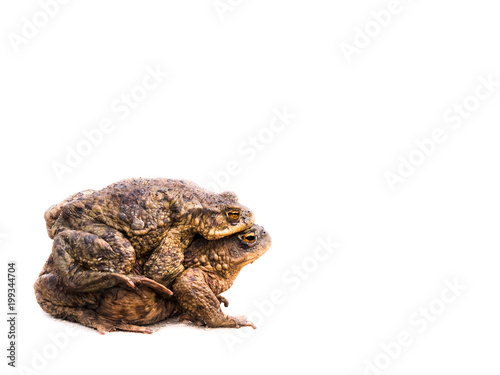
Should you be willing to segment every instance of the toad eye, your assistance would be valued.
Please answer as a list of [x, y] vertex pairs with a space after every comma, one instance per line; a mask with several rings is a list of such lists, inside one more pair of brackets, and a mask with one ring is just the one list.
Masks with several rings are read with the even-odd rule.
[[249, 234], [245, 234], [243, 238], [245, 242], [250, 243], [254, 243], [256, 241], [257, 237], [255, 234], [256, 233], [247, 233]]
[[227, 211], [227, 216], [232, 220], [238, 220], [240, 216], [240, 212], [238, 211], [229, 211], [228, 213]]

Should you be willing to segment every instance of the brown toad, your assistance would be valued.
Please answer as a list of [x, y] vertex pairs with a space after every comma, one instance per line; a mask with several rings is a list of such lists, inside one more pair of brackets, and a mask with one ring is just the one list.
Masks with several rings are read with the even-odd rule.
[[[120, 181], [98, 191], [88, 190], [76, 194], [47, 210], [45, 216], [48, 234], [54, 239], [52, 257], [68, 289], [77, 292], [89, 292], [111, 287], [119, 283], [124, 283], [132, 288], [141, 283], [151, 284], [145, 277], [131, 277], [134, 264], [140, 259], [144, 266], [144, 275], [167, 287], [183, 270], [183, 252], [197, 233], [210, 241], [247, 229], [254, 223], [253, 213], [239, 203], [235, 194], [230, 192], [218, 194], [210, 192], [189, 181], [166, 179], [152, 179], [140, 178]], [[158, 291], [165, 292], [164, 288], [157, 285]]]
[[[117, 330], [152, 333], [151, 329], [141, 326], [156, 323], [169, 317], [179, 316], [212, 327], [229, 327], [256, 326], [244, 317], [234, 317], [225, 315], [220, 306], [222, 302], [226, 307], [229, 303], [220, 294], [230, 288], [241, 269], [264, 254], [271, 247], [271, 237], [261, 226], [255, 225], [245, 231], [212, 241], [199, 237], [186, 249], [183, 264], [185, 269], [173, 282], [174, 297], [167, 298], [150, 289], [148, 285], [142, 285], [135, 291], [118, 286], [96, 292], [78, 293], [68, 291], [51, 254], [34, 286], [37, 300], [43, 310], [55, 317], [77, 322], [96, 329], [101, 333]], [[134, 269], [138, 274], [141, 268], [138, 264]]]

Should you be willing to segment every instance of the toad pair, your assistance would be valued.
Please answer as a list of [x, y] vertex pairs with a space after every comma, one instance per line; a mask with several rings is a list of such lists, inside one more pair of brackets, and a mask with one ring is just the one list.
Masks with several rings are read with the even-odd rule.
[[146, 332], [151, 330], [140, 326], [157, 322], [171, 316], [179, 315], [212, 327], [237, 327], [254, 325], [243, 317], [227, 317], [220, 308], [221, 301], [227, 306], [227, 301], [220, 294], [230, 287], [242, 267], [260, 257], [271, 245], [270, 235], [255, 224], [252, 212], [240, 204], [234, 193], [227, 192], [219, 194], [209, 192], [188, 181], [165, 179], [129, 179], [111, 185], [99, 191], [87, 190], [74, 195], [47, 210], [45, 216], [49, 236], [54, 239], [52, 252], [35, 284], [35, 292], [38, 302], [45, 311], [56, 317], [71, 320], [98, 329], [101, 333], [116, 329]]

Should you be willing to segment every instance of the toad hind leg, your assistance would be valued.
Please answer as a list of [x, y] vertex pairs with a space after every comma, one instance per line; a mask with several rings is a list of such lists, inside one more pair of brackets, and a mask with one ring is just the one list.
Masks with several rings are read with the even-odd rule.
[[[132, 332], [140, 333], [151, 334], [154, 332], [152, 329], [145, 327], [126, 323], [116, 322], [111, 322], [112, 326], [113, 325], [111, 330], [116, 330]], [[105, 331], [103, 332], [99, 331], [101, 334], [107, 332]]]
[[119, 322], [107, 319], [100, 316], [93, 311], [94, 315], [88, 326], [97, 330], [100, 334], [104, 334], [115, 331], [124, 331], [140, 333], [151, 334], [155, 331], [149, 328], [126, 323]]
[[105, 318], [98, 314], [95, 310], [99, 305], [99, 293], [76, 293], [68, 292], [64, 286], [61, 278], [53, 274], [48, 273], [40, 276], [34, 284], [35, 293], [37, 301], [44, 311], [53, 317], [79, 323], [85, 326], [96, 329], [102, 334], [117, 330], [152, 334], [154, 331], [148, 328], [120, 322], [113, 321]]
[[39, 276], [34, 285], [35, 295], [38, 302], [46, 312], [54, 316], [59, 315], [57, 307], [61, 306], [74, 307], [96, 308], [99, 304], [99, 293], [73, 293], [68, 291], [65, 287], [62, 280], [58, 275], [51, 273], [46, 273]]
[[125, 275], [120, 275], [131, 271], [135, 256], [134, 250], [128, 241], [118, 232], [113, 236], [109, 235], [107, 239], [114, 244], [114, 249], [109, 242], [94, 234], [75, 230], [65, 230], [55, 236], [52, 251], [54, 262], [66, 285], [72, 292], [92, 292], [112, 287], [121, 282], [133, 288], [135, 283], [126, 279]]
[[140, 293], [136, 285], [144, 285], [165, 296], [173, 295], [171, 291], [153, 280], [141, 275], [126, 274], [131, 272], [135, 259], [135, 252], [129, 242], [118, 232], [106, 227], [105, 240], [98, 235], [82, 231], [66, 230], [56, 235], [54, 239], [52, 254], [54, 262], [68, 290], [75, 292], [93, 292], [112, 287], [118, 284], [122, 284], [131, 289]]
[[[130, 287], [134, 287], [133, 283], [127, 283], [124, 279], [118, 272], [125, 273], [129, 272], [132, 267], [129, 259], [122, 264], [115, 262], [107, 261], [110, 259], [117, 258], [112, 248], [108, 243], [98, 236], [90, 233], [72, 230], [65, 230], [55, 236], [53, 246], [52, 255], [56, 266], [64, 282], [68, 289], [74, 292], [88, 292], [97, 291], [114, 286], [120, 282], [126, 283]], [[135, 259], [133, 253], [129, 258]], [[116, 263], [116, 269], [112, 266]]]
[[225, 315], [220, 306], [220, 302], [207, 283], [206, 275], [202, 270], [191, 268], [183, 272], [175, 281], [173, 285], [173, 289], [177, 300], [185, 313], [195, 320], [203, 321], [208, 327], [228, 327], [239, 328], [245, 326], [250, 326], [256, 328], [254, 324], [242, 316], [236, 317]]
[[48, 301], [45, 301], [40, 304], [43, 310], [55, 317], [79, 323], [85, 326], [96, 329], [101, 334], [103, 334], [117, 330], [151, 334], [154, 330], [148, 328], [125, 323], [112, 321], [98, 315], [95, 310], [86, 308], [65, 306], [55, 305]]
[[93, 323], [97, 317], [94, 310], [98, 305], [98, 294], [92, 293], [76, 293], [68, 292], [63, 285], [61, 278], [53, 274], [49, 273], [40, 276], [34, 284], [35, 294], [37, 301], [44, 311], [53, 317], [70, 321], [77, 322], [83, 325], [94, 328]]

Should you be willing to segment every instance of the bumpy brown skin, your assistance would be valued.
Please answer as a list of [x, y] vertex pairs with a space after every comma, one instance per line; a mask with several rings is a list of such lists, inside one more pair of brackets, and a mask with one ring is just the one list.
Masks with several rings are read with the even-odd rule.
[[[145, 284], [134, 291], [118, 286], [96, 292], [76, 293], [67, 290], [51, 255], [34, 286], [37, 301], [46, 312], [55, 317], [70, 320], [96, 329], [101, 333], [117, 330], [121, 330], [146, 333], [153, 333], [151, 329], [143, 326], [182, 314], [182, 318], [213, 327], [230, 327], [255, 326], [244, 317], [225, 316], [219, 304], [228, 305], [228, 301], [219, 294], [230, 288], [241, 269], [246, 265], [253, 262], [267, 251], [271, 245], [271, 238], [262, 227], [255, 225], [245, 231], [213, 241], [200, 238], [194, 241], [185, 252], [184, 264], [185, 270], [173, 283], [174, 297], [166, 298], [167, 293], [158, 293]], [[139, 273], [141, 269], [140, 265], [135, 265], [134, 272]], [[249, 243], [253, 235], [255, 240]]]
[[[269, 234], [261, 227], [255, 224], [251, 228], [231, 236], [222, 238], [216, 241], [208, 241], [202, 238], [194, 242], [185, 252], [184, 265], [186, 269], [172, 284], [175, 297], [182, 309], [183, 314], [192, 320], [204, 323], [210, 327], [235, 327], [250, 326], [255, 327], [252, 322], [247, 321], [245, 317], [233, 317], [225, 315], [220, 308], [220, 303], [224, 303], [227, 308], [228, 301], [219, 294], [229, 289], [243, 267], [259, 258], [270, 248], [272, 242]], [[250, 243], [244, 240], [255, 236], [254, 242]]]
[[253, 224], [254, 218], [252, 212], [240, 204], [235, 194], [230, 192], [218, 194], [210, 192], [189, 181], [166, 179], [150, 179], [140, 178], [120, 181], [98, 191], [88, 190], [76, 194], [47, 210], [45, 216], [48, 234], [54, 239], [52, 257], [68, 289], [77, 292], [93, 292], [124, 283], [133, 289], [145, 279], [131, 279], [134, 264], [144, 265], [144, 275], [167, 287], [183, 270], [183, 252], [197, 233], [210, 241], [244, 230]]
[[[37, 280], [34, 285], [35, 293], [38, 302], [44, 311], [57, 318], [69, 320], [96, 329], [102, 334], [116, 330], [121, 330], [145, 333], [152, 333], [151, 329], [135, 325], [134, 319], [139, 319], [141, 324], [152, 324], [171, 316], [175, 315], [178, 309], [178, 304], [173, 300], [166, 299], [143, 284], [133, 290], [120, 287], [105, 289], [100, 292], [86, 292], [82, 293], [69, 291], [65, 284], [54, 262], [51, 254]], [[101, 307], [104, 300], [108, 302]], [[119, 317], [127, 317], [128, 321]]]

